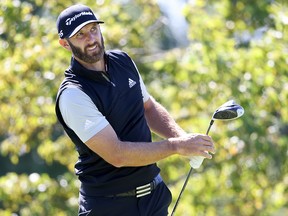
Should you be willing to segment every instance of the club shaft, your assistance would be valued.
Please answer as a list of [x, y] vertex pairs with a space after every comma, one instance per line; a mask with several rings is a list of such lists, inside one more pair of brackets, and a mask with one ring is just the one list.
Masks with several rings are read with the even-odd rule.
[[215, 120], [211, 119], [209, 126], [207, 130], [206, 135], [208, 135], [212, 125], [213, 125], [214, 121]]
[[182, 194], [185, 189], [188, 182], [188, 181], [193, 169], [191, 168], [193, 167], [191, 167], [184, 183], [179, 195], [174, 207], [172, 211], [171, 216], [175, 216], [174, 215], [175, 212], [179, 202], [181, 198]]
[[[184, 190], [185, 190], [187, 184], [193, 169], [192, 167], [191, 167], [184, 183], [181, 190], [176, 202], [172, 211], [171, 216], [174, 216], [174, 214], [181, 198]], [[212, 125], [213, 125], [214, 121], [215, 120], [211, 119], [209, 126], [207, 130], [206, 135], [208, 135]]]

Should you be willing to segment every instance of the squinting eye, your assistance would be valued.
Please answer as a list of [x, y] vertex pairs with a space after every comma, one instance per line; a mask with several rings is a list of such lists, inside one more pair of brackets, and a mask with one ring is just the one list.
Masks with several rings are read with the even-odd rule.
[[83, 34], [84, 33], [80, 32], [76, 34], [77, 37], [81, 37]]
[[92, 33], [93, 32], [96, 32], [97, 31], [97, 27], [95, 26], [91, 28]]

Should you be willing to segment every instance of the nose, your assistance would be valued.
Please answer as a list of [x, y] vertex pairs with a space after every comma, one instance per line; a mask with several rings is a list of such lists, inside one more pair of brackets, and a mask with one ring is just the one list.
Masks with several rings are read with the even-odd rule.
[[96, 39], [95, 35], [93, 33], [89, 32], [87, 32], [86, 39], [87, 42], [90, 43], [95, 41]]

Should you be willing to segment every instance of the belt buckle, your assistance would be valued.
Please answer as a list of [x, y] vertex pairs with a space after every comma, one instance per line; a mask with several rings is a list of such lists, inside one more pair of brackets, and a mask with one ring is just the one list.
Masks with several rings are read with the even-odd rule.
[[142, 186], [136, 187], [136, 198], [142, 197], [147, 195], [151, 193], [152, 189], [152, 187], [151, 183], [147, 183], [149, 184], [146, 184]]

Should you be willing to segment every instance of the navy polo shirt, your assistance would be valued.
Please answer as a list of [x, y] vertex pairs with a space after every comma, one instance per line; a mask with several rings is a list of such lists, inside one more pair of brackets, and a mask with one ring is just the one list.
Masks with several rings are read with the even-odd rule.
[[[118, 137], [121, 141], [140, 142], [151, 142], [151, 132], [147, 124], [144, 114], [144, 107], [138, 72], [130, 57], [125, 53], [121, 51], [110, 51], [105, 53], [105, 58], [107, 69], [107, 75], [102, 73], [89, 70], [85, 68], [72, 57], [70, 66], [65, 72], [65, 78], [59, 89], [56, 101], [56, 113], [59, 121], [68, 135], [76, 146], [79, 155], [78, 160], [75, 165], [75, 171], [81, 182], [81, 192], [90, 196], [95, 196], [108, 195], [120, 193], [136, 188], [136, 187], [150, 182], [160, 171], [156, 164], [138, 167], [128, 167], [118, 168], [108, 163], [84, 144], [73, 130], [66, 125], [59, 109], [59, 98], [64, 90], [70, 86], [78, 88], [89, 96], [98, 109], [106, 118], [115, 131]], [[132, 83], [131, 80], [136, 81]]]

